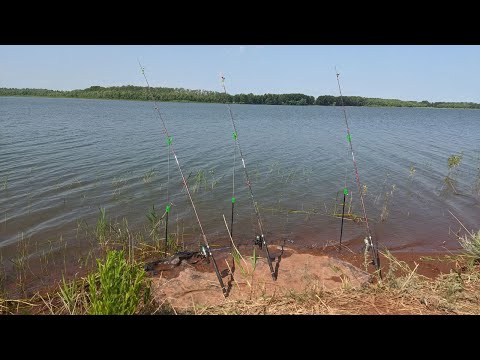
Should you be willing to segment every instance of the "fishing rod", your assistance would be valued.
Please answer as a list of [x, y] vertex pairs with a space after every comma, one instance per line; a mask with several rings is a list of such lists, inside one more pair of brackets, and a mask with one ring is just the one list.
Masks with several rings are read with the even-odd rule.
[[[241, 149], [238, 137], [238, 133], [235, 124], [232, 110], [230, 104], [226, 103], [228, 108], [233, 129], [233, 138], [238, 149], [241, 158], [247, 185], [249, 189], [254, 209], [257, 219], [259, 228], [261, 235], [257, 235], [255, 241], [255, 245], [265, 249], [267, 259], [271, 273], [272, 279], [276, 281], [276, 276], [270, 256], [264, 230], [263, 229], [263, 225], [257, 204], [254, 197], [252, 189], [250, 180], [246, 166], [242, 150]], [[225, 84], [225, 78], [222, 73], [221, 78], [221, 82], [223, 89], [225, 95], [227, 95]], [[232, 197], [232, 226], [233, 224], [233, 209], [235, 201], [235, 197]]]
[[232, 194], [231, 205], [232, 203], [231, 210], [231, 219], [230, 236], [233, 240], [233, 233], [234, 213], [234, 205], [236, 201], [235, 194], [235, 178], [236, 158], [236, 154], [237, 150], [236, 145], [237, 135], [235, 131], [233, 134], [234, 143], [233, 144], [233, 165], [232, 170], [233, 168], [232, 175]]
[[348, 196], [348, 189], [346, 183], [346, 174], [345, 177], [345, 182], [343, 192], [343, 200], [342, 213], [341, 228], [339, 244], [339, 249], [341, 252], [342, 240], [343, 230], [344, 218], [344, 214], [346, 199], [347, 194]]
[[167, 139], [167, 147], [168, 145], [167, 152], [167, 176], [166, 197], [166, 203], [167, 203], [165, 211], [166, 215], [165, 230], [165, 253], [167, 253], [168, 249], [168, 225], [169, 215], [171, 208], [171, 203], [169, 197], [169, 190], [170, 168], [170, 155], [172, 139], [173, 138], [169, 137]]
[[[186, 180], [183, 172], [181, 168], [176, 154], [172, 142], [172, 138], [169, 134], [165, 122], [154, 97], [146, 75], [145, 70], [142, 66], [139, 60], [138, 61], [139, 65], [142, 73], [145, 79], [147, 86], [148, 92], [154, 104], [154, 108], [156, 111], [162, 123], [163, 127], [163, 133], [165, 134], [169, 148], [174, 158], [180, 173], [184, 185], [189, 198], [202, 234], [203, 240], [205, 245], [202, 249], [202, 253], [207, 257], [207, 261], [210, 257], [213, 263], [215, 272], [218, 280], [222, 289], [223, 295], [226, 296], [227, 290], [224, 284], [216, 262], [211, 251], [207, 238], [200, 220], [194, 203]], [[170, 209], [167, 204], [168, 211], [167, 212], [167, 216]]]
[[[373, 242], [368, 221], [368, 219], [364, 202], [363, 192], [361, 188], [360, 180], [354, 154], [349, 127], [348, 123], [347, 116], [342, 94], [339, 77], [340, 73], [339, 74], [336, 68], [335, 69], [338, 86], [341, 100], [342, 108], [345, 120], [347, 133], [347, 140], [349, 144], [354, 166], [357, 184], [361, 202], [367, 231], [367, 236], [364, 240], [365, 244], [365, 251], [370, 250], [372, 255], [374, 265], [379, 274], [380, 278], [382, 278], [380, 266], [380, 260], [377, 247], [377, 244]], [[342, 230], [343, 228], [343, 214], [342, 216]], [[344, 192], [345, 195], [345, 189]]]

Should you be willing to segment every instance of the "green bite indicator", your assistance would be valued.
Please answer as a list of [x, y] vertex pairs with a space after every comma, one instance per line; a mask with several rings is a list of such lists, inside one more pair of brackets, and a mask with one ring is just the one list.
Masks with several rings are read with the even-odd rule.
[[167, 144], [170, 145], [171, 145], [172, 141], [172, 136], [169, 136], [167, 139]]
[[236, 200], [236, 198], [234, 197], [232, 197], [232, 204], [234, 204]]
[[233, 132], [233, 139], [236, 140], [237, 140], [237, 133], [235, 132]]
[[348, 194], [348, 189], [345, 187], [343, 191], [344, 195], [347, 196]]
[[169, 214], [171, 207], [171, 205], [167, 205], [165, 210], [167, 214], [168, 212]]
[[350, 142], [351, 142], [351, 136], [349, 133], [347, 136], [347, 141]]

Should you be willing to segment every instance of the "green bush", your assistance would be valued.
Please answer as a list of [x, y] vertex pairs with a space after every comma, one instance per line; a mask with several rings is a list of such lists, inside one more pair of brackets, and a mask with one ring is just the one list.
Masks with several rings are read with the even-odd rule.
[[135, 313], [143, 297], [143, 304], [147, 303], [150, 297], [150, 283], [144, 280], [145, 272], [140, 266], [127, 262], [123, 251], [117, 251], [113, 250], [108, 252], [105, 262], [97, 260], [98, 269], [97, 272], [88, 276], [90, 306], [88, 313], [96, 315], [131, 314]]

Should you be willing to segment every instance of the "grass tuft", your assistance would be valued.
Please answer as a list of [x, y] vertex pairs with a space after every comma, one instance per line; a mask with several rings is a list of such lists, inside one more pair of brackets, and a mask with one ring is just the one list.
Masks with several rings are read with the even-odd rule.
[[97, 272], [88, 276], [87, 280], [89, 287], [89, 291], [90, 307], [88, 313], [96, 315], [130, 315], [135, 313], [142, 300], [146, 304], [150, 298], [150, 282], [144, 281], [145, 273], [141, 266], [126, 261], [124, 252], [112, 250], [108, 253], [104, 262], [100, 260], [97, 261]]

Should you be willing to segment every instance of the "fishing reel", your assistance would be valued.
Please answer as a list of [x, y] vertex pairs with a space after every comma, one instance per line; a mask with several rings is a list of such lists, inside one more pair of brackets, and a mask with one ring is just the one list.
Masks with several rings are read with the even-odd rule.
[[260, 249], [264, 248], [263, 247], [264, 239], [264, 235], [258, 235], [255, 237], [254, 244], [255, 245], [259, 246]]
[[365, 237], [364, 240], [364, 244], [363, 249], [364, 253], [367, 253], [370, 249], [372, 245], [371, 244], [371, 237], [369, 238], [370, 237]]
[[[363, 252], [365, 257], [367, 256], [369, 251], [373, 248], [373, 244], [371, 236], [368, 236], [364, 238], [364, 244], [362, 247]], [[376, 266], [375, 261], [375, 259], [372, 259], [370, 263], [372, 265]]]
[[210, 263], [210, 252], [206, 246], [204, 245], [200, 245], [200, 255], [206, 258], [207, 263]]

